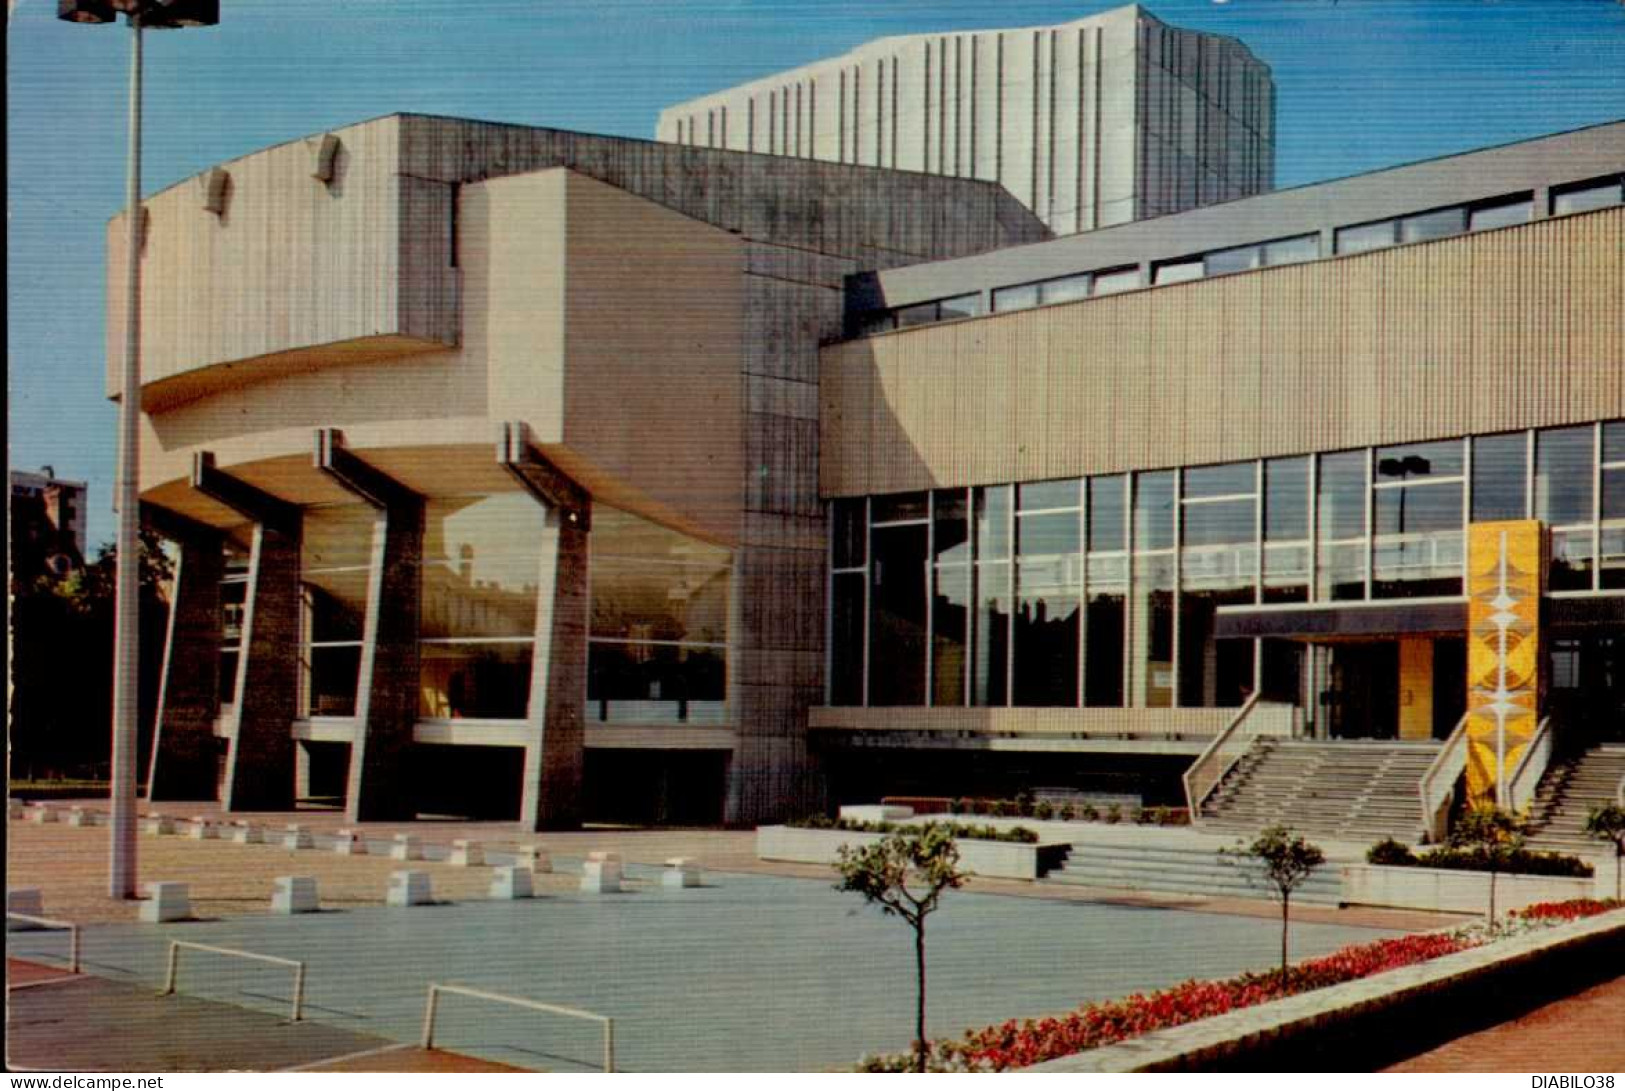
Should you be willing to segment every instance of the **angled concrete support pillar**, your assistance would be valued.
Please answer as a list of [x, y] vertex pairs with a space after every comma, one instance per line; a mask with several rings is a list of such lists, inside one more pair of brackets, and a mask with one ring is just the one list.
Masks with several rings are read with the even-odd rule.
[[584, 755], [583, 701], [585, 697], [588, 612], [588, 540], [591, 497], [532, 447], [523, 424], [505, 424], [499, 445], [498, 460], [549, 512], [542, 542], [529, 714], [533, 734], [525, 755], [520, 823], [535, 831], [579, 826]]
[[420, 573], [424, 528], [424, 499], [345, 448], [339, 431], [326, 429], [317, 432], [316, 466], [379, 511], [370, 554], [369, 585], [356, 704], [357, 733], [351, 751], [345, 815], [351, 822], [408, 819], [416, 814], [410, 794], [410, 756], [418, 710], [418, 628], [421, 605]]
[[215, 799], [217, 792], [216, 748], [214, 726], [218, 711], [218, 679], [221, 639], [220, 583], [224, 570], [223, 536], [215, 529], [144, 503], [142, 513], [144, 523], [179, 546], [179, 559], [175, 569], [174, 599], [169, 618], [148, 782], [148, 799], [153, 801]]
[[299, 508], [217, 469], [207, 451], [195, 457], [192, 486], [254, 521], [235, 700], [228, 725], [227, 767], [221, 801], [224, 810], [288, 810], [294, 806], [295, 746], [290, 729], [297, 712], [301, 519]]

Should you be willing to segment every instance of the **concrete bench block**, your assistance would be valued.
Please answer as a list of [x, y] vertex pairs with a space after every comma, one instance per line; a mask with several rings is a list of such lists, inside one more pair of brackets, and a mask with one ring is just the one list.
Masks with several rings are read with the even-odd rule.
[[695, 859], [684, 857], [674, 857], [665, 861], [665, 868], [662, 874], [662, 885], [667, 888], [683, 888], [698, 887], [702, 885], [702, 868]]
[[[6, 904], [8, 913], [13, 912], [37, 916], [43, 916], [43, 908], [41, 892], [38, 888], [16, 888], [7, 890]], [[22, 931], [35, 930], [43, 927], [29, 922], [7, 920], [7, 931]]]
[[263, 843], [263, 833], [259, 828], [246, 823], [234, 823], [226, 830], [226, 836], [231, 842], [239, 844], [250, 844]]
[[26, 816], [27, 821], [36, 824], [47, 824], [57, 822], [58, 816], [54, 809], [37, 804], [30, 807]]
[[410, 834], [397, 834], [390, 848], [390, 855], [391, 859], [402, 861], [413, 861], [423, 859], [421, 843], [417, 836]]
[[185, 834], [188, 839], [197, 840], [217, 839], [218, 833], [215, 824], [205, 817], [201, 816], [195, 816], [188, 821]]
[[620, 891], [622, 878], [622, 866], [619, 854], [612, 852], [591, 852], [584, 865], [580, 886], [581, 891], [592, 893], [607, 893]]
[[317, 879], [307, 876], [284, 876], [275, 878], [270, 908], [272, 913], [286, 915], [317, 912], [319, 908]]
[[141, 827], [144, 832], [151, 835], [165, 835], [174, 833], [173, 820], [168, 816], [156, 813], [151, 813], [142, 820]]
[[408, 907], [432, 903], [431, 879], [428, 872], [413, 870], [400, 870], [392, 872], [386, 898], [387, 904], [392, 907]]
[[154, 882], [146, 884], [147, 898], [141, 904], [139, 914], [141, 921], [149, 923], [157, 923], [181, 920], [190, 917], [189, 890], [187, 883], [173, 882]]
[[349, 829], [342, 829], [337, 832], [334, 848], [335, 853], [341, 855], [366, 855], [369, 851], [360, 831]]
[[552, 865], [550, 853], [545, 847], [537, 844], [521, 844], [516, 851], [516, 864], [526, 868], [534, 874], [552, 873]]
[[479, 866], [484, 863], [482, 842], [463, 839], [453, 840], [453, 845], [449, 859], [450, 864], [457, 866]]
[[314, 849], [314, 841], [311, 833], [303, 827], [297, 824], [288, 824], [281, 838], [282, 847], [289, 850]]
[[96, 814], [81, 807], [72, 807], [69, 813], [67, 824], [73, 827], [92, 827], [96, 825]]
[[510, 900], [530, 898], [534, 896], [532, 872], [524, 866], [509, 866], [496, 869], [490, 885], [489, 896], [493, 899]]

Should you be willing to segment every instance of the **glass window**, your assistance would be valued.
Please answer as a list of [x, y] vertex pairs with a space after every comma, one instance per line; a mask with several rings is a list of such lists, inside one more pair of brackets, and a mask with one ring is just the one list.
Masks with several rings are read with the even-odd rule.
[[974, 292], [941, 300], [939, 306], [940, 319], [944, 320], [980, 316], [982, 312], [982, 298], [980, 293]]
[[1080, 496], [1080, 482], [1077, 478], [1064, 480], [1018, 485], [1018, 508], [1023, 511], [1032, 511], [1050, 509], [1078, 509]]
[[1164, 285], [1199, 279], [1205, 275], [1204, 264], [1201, 258], [1158, 263], [1154, 268], [1153, 284]]
[[1125, 668], [1128, 577], [1126, 550], [1127, 476], [1118, 475], [1088, 479], [1088, 556], [1086, 574], [1084, 704], [1094, 707], [1121, 707], [1125, 705]]
[[1602, 459], [1603, 464], [1618, 463], [1625, 463], [1625, 420], [1605, 422], [1602, 426]]
[[1135, 478], [1134, 521], [1134, 551], [1141, 552], [1174, 548], [1174, 514], [1175, 474], [1172, 470], [1137, 474]]
[[874, 497], [871, 502], [871, 520], [875, 524], [909, 521], [922, 521], [928, 518], [929, 506], [928, 492], [918, 492], [894, 494]]
[[966, 702], [966, 681], [970, 618], [971, 570], [969, 563], [939, 564], [934, 571], [932, 666], [932, 703], [938, 706], [963, 706]]
[[1352, 451], [1319, 456], [1317, 501], [1319, 548], [1317, 601], [1362, 599], [1365, 592], [1366, 551], [1365, 526], [1367, 494], [1365, 451]]
[[1043, 304], [1057, 304], [1084, 298], [1091, 293], [1093, 277], [1089, 274], [1083, 273], [1044, 281], [1039, 284], [1040, 300]]
[[1130, 617], [1132, 634], [1130, 639], [1133, 686], [1136, 707], [1170, 707], [1174, 704], [1173, 647], [1174, 556], [1170, 554], [1136, 555], [1133, 566], [1133, 603]]
[[[1082, 572], [1080, 515], [1075, 509], [1022, 516], [1017, 519], [1017, 595], [1013, 654], [1014, 704], [1032, 706], [1075, 706], [1078, 702], [1078, 662]], [[1057, 500], [1053, 483], [1041, 497], [1043, 502]], [[1076, 504], [1077, 482], [1071, 482], [1072, 503]], [[1028, 487], [1022, 487], [1022, 502], [1027, 502]]]
[[1528, 194], [1508, 200], [1502, 200], [1474, 206], [1469, 211], [1468, 230], [1474, 232], [1530, 222], [1533, 206], [1533, 199]]
[[1600, 537], [1601, 553], [1599, 560], [1600, 587], [1605, 590], [1614, 590], [1625, 589], [1625, 526], [1605, 527], [1601, 531]]
[[1463, 444], [1456, 440], [1377, 448], [1373, 462], [1374, 481], [1379, 483], [1408, 481], [1424, 478], [1459, 476], [1463, 471]]
[[933, 492], [934, 528], [934, 560], [938, 563], [968, 563], [970, 556], [968, 536], [968, 492], [963, 489], [939, 490]]
[[1001, 707], [1008, 704], [1008, 685], [1011, 589], [1010, 563], [1006, 560], [989, 560], [975, 565], [977, 607], [975, 616], [974, 657], [972, 675], [972, 703], [979, 706]]
[[1461, 484], [1445, 483], [1382, 489], [1374, 493], [1373, 598], [1460, 595], [1464, 547]]
[[1119, 551], [1126, 548], [1126, 475], [1109, 476], [1088, 479], [1089, 548], [1091, 552]]
[[880, 310], [865, 314], [859, 317], [857, 331], [859, 336], [868, 336], [897, 329], [897, 321], [895, 313], [889, 310]]
[[1527, 480], [1527, 434], [1519, 432], [1473, 438], [1472, 443], [1472, 522], [1482, 522], [1524, 519], [1526, 514]]
[[1604, 520], [1625, 519], [1625, 467], [1602, 470], [1600, 477], [1601, 485], [1601, 496], [1600, 500], [1601, 516]]
[[1552, 591], [1585, 591], [1592, 589], [1592, 533], [1589, 528], [1575, 531], [1554, 531], [1551, 536], [1551, 565], [1547, 587]]
[[988, 486], [975, 488], [976, 556], [978, 560], [1007, 559], [1010, 553], [1009, 543], [1012, 490], [1010, 486]]
[[933, 323], [939, 320], [939, 310], [937, 301], [927, 302], [897, 309], [895, 313], [899, 328], [906, 328]]
[[1263, 247], [1264, 265], [1275, 266], [1298, 263], [1315, 260], [1320, 257], [1320, 240], [1318, 234], [1308, 234], [1265, 243]]
[[1335, 233], [1335, 250], [1337, 254], [1355, 254], [1391, 246], [1395, 244], [1397, 233], [1396, 221], [1386, 220], [1377, 222], [1338, 229]]
[[867, 538], [866, 513], [866, 501], [862, 498], [834, 500], [832, 504], [832, 564], [835, 569], [861, 568], [865, 562]]
[[1552, 195], [1552, 215], [1557, 216], [1615, 206], [1625, 201], [1621, 177], [1616, 177], [1594, 180], [1554, 189]]
[[1262, 247], [1258, 245], [1249, 245], [1210, 252], [1204, 256], [1204, 272], [1207, 277], [1250, 270], [1260, 268], [1263, 263]]
[[1095, 273], [1093, 278], [1092, 293], [1097, 296], [1111, 294], [1140, 287], [1140, 275], [1137, 266]]
[[993, 309], [996, 313], [1028, 309], [1037, 306], [1039, 302], [1039, 290], [1037, 284], [1025, 284], [996, 289], [992, 294]]
[[863, 704], [864, 608], [865, 575], [860, 572], [835, 574], [832, 580], [831, 657], [830, 699], [834, 706], [854, 706]]
[[1309, 574], [1309, 457], [1266, 460], [1264, 467], [1264, 551], [1262, 600], [1268, 603], [1307, 601]]
[[[1182, 509], [1182, 532], [1186, 549], [1224, 545], [1252, 545], [1256, 531], [1254, 523], [1254, 499], [1247, 499], [1193, 503], [1187, 502]], [[1249, 559], [1247, 571], [1251, 572], [1251, 563]]]
[[1535, 517], [1552, 526], [1589, 523], [1592, 519], [1592, 480], [1594, 429], [1590, 425], [1548, 430], [1536, 434], [1535, 493]]
[[869, 705], [875, 706], [925, 704], [926, 642], [927, 528], [924, 524], [873, 527], [871, 537]]
[[1256, 491], [1256, 466], [1251, 461], [1213, 466], [1194, 467], [1184, 470], [1184, 500], [1237, 495], [1253, 495]]
[[355, 714], [368, 594], [374, 533], [381, 517], [370, 505], [357, 503], [306, 508], [300, 549], [303, 616], [301, 715], [349, 717]]
[[246, 568], [248, 559], [246, 551], [239, 550], [229, 540], [226, 549], [225, 574], [220, 584], [221, 644], [218, 685], [218, 699], [223, 706], [235, 703], [238, 670], [241, 660], [241, 649], [248, 588]]
[[1442, 238], [1460, 234], [1466, 229], [1466, 210], [1460, 207], [1453, 207], [1403, 217], [1400, 221], [1400, 242], [1409, 243]]

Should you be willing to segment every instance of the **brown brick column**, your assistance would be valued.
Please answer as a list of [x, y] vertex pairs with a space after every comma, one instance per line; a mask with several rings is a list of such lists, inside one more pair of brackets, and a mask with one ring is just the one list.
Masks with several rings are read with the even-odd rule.
[[208, 800], [217, 797], [216, 743], [213, 729], [219, 709], [218, 699], [221, 635], [220, 582], [224, 572], [223, 543], [220, 534], [198, 524], [180, 531], [159, 525], [158, 530], [178, 543], [181, 551], [175, 573], [175, 595], [169, 619], [148, 784], [148, 800]]
[[544, 531], [530, 702], [530, 718], [536, 737], [526, 749], [521, 818], [526, 828], [537, 830], [579, 826], [584, 758], [584, 728], [582, 713], [586, 681], [588, 606], [588, 532], [553, 508]]
[[294, 802], [295, 756], [291, 728], [296, 715], [300, 610], [299, 579], [300, 541], [298, 521], [288, 528], [258, 523], [254, 529], [238, 671], [237, 698], [233, 710], [222, 804], [226, 811], [292, 809]]

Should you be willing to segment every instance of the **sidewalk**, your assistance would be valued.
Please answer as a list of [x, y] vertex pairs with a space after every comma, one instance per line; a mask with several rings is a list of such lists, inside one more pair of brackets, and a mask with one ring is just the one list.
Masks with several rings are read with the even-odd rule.
[[1541, 1007], [1516, 1019], [1458, 1039], [1383, 1070], [1398, 1073], [1556, 1071], [1589, 1073], [1625, 1071], [1625, 975]]

